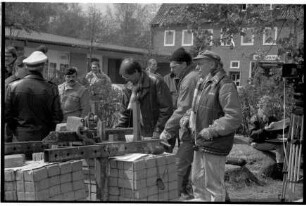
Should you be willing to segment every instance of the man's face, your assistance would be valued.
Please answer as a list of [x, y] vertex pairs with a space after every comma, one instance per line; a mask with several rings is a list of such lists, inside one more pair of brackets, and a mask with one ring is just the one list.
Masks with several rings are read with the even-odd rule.
[[197, 70], [199, 70], [202, 77], [206, 76], [207, 74], [213, 70], [214, 66], [213, 62], [207, 59], [198, 59], [200, 60], [196, 60], [197, 68]]
[[13, 59], [15, 59], [11, 53], [7, 52], [5, 54], [5, 66], [7, 66], [15, 60]]
[[68, 85], [72, 87], [76, 84], [76, 81], [77, 77], [76, 73], [69, 75], [65, 75], [65, 80]]
[[156, 73], [157, 69], [157, 62], [153, 61], [152, 63], [151, 61], [150, 68], [150, 72], [152, 73]]
[[181, 63], [175, 61], [171, 61], [170, 64], [170, 68], [171, 72], [175, 74], [177, 76], [179, 76], [187, 66], [185, 62]]
[[134, 85], [136, 85], [138, 82], [140, 75], [140, 73], [136, 71], [135, 73], [131, 74], [127, 74], [125, 73], [121, 74], [122, 78], [125, 79], [126, 82], [130, 82]]
[[92, 64], [91, 67], [92, 72], [96, 74], [99, 73], [99, 66], [96, 64]]

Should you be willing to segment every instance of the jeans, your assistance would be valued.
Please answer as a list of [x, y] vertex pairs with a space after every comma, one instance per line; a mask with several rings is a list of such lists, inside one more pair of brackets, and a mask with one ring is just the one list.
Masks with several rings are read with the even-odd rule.
[[220, 156], [202, 152], [200, 151], [194, 151], [194, 158], [192, 166], [192, 173], [193, 193], [195, 200], [199, 201], [212, 202], [224, 202], [225, 200], [226, 193], [224, 180], [226, 156]]

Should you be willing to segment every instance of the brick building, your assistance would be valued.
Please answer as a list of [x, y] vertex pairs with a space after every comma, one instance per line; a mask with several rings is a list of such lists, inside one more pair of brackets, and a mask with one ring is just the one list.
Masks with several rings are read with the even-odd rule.
[[[284, 56], [279, 56], [278, 53], [279, 46], [276, 42], [279, 38], [286, 37], [291, 30], [289, 27], [283, 27], [283, 23], [287, 18], [292, 18], [292, 14], [288, 14], [284, 12], [278, 19], [274, 28], [266, 27], [265, 31], [260, 35], [253, 35], [251, 32], [252, 26], [245, 28], [246, 36], [234, 36], [231, 41], [216, 47], [212, 45], [211, 50], [217, 52], [221, 57], [226, 71], [236, 83], [239, 86], [246, 85], [250, 77], [258, 59], [258, 53], [264, 53], [264, 60], [271, 64], [284, 61]], [[194, 45], [194, 33], [187, 29], [187, 24], [184, 18], [184, 10], [189, 4], [162, 4], [157, 14], [151, 23], [152, 41], [152, 50], [156, 53], [169, 57], [173, 51], [180, 47], [184, 47], [188, 52]], [[203, 23], [203, 28], [212, 34], [211, 38], [221, 38], [221, 28], [214, 26], [210, 22]], [[169, 62], [164, 61], [162, 62], [159, 61], [159, 68], [158, 73], [165, 74], [170, 71]], [[263, 5], [262, 9], [274, 10], [274, 5]], [[298, 43], [303, 37], [303, 30], [298, 37]], [[241, 5], [241, 10], [245, 9], [248, 5]]]

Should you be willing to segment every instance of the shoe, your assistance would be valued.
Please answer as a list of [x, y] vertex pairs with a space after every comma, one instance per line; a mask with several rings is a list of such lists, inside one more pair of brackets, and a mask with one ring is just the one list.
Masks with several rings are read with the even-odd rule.
[[180, 198], [179, 196], [179, 201], [184, 201], [188, 200], [193, 199], [193, 196], [190, 195], [185, 193], [181, 193]]

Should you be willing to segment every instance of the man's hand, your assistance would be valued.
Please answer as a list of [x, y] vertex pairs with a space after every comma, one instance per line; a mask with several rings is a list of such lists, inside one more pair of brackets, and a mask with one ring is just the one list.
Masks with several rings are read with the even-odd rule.
[[202, 130], [201, 131], [199, 134], [199, 138], [201, 138], [205, 140], [206, 141], [211, 141], [212, 140], [212, 136], [209, 130], [207, 129], [209, 128], [206, 128]]
[[160, 134], [159, 139], [164, 140], [166, 143], [168, 139], [171, 139], [171, 135], [167, 132], [165, 130]]
[[189, 116], [185, 116], [181, 118], [180, 121], [180, 128], [188, 128], [189, 120]]
[[160, 139], [160, 133], [158, 132], [153, 132], [152, 140], [153, 139]]

